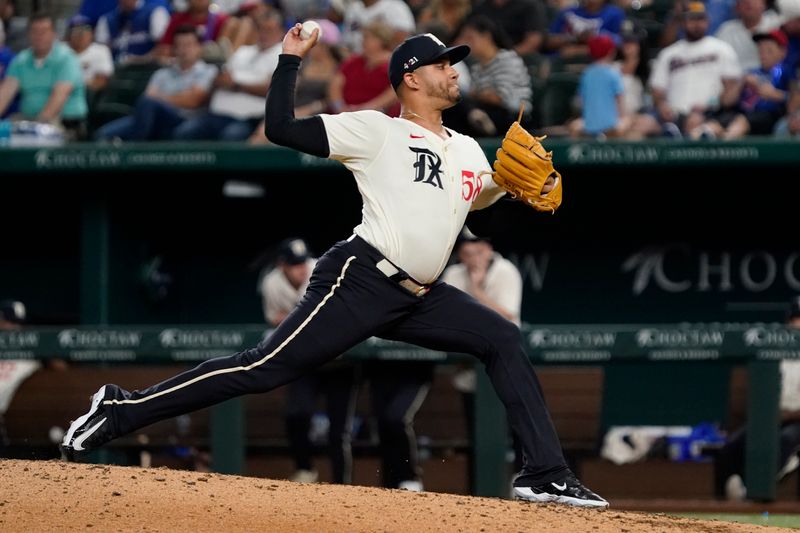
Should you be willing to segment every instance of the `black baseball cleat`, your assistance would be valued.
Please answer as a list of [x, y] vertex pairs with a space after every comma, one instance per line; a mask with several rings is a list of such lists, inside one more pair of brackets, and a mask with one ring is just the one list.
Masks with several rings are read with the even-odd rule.
[[518, 500], [524, 500], [541, 503], [558, 503], [581, 507], [602, 508], [607, 508], [610, 503], [584, 486], [572, 473], [557, 482], [551, 482], [535, 486], [514, 486], [513, 490], [514, 498]]
[[69, 461], [74, 461], [77, 453], [83, 453], [98, 447], [114, 438], [111, 427], [110, 414], [107, 407], [103, 405], [103, 400], [113, 398], [117, 385], [104, 385], [93, 395], [88, 412], [73, 421], [65, 435], [60, 447], [63, 458]]

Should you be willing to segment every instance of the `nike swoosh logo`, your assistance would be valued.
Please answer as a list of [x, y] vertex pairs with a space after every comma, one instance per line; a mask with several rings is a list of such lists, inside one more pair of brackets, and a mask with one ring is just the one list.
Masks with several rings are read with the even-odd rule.
[[94, 425], [86, 430], [86, 431], [73, 441], [73, 449], [79, 451], [84, 451], [83, 442], [90, 436], [100, 427], [107, 421], [107, 417], [104, 417]]
[[424, 138], [424, 135], [418, 135], [410, 134], [410, 138], [415, 139], [419, 139]]
[[566, 489], [567, 485], [568, 484], [564, 483], [561, 485], [559, 485], [553, 482], [550, 483], [558, 490], [563, 491]]

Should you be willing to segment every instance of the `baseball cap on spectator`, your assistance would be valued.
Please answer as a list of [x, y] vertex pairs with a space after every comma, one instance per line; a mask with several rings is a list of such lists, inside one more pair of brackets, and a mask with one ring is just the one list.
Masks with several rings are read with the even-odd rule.
[[707, 14], [705, 4], [704, 2], [697, 0], [691, 0], [684, 5], [684, 16], [687, 18], [692, 18], [696, 19], [701, 18], [706, 18]]
[[766, 39], [770, 39], [776, 42], [780, 47], [784, 48], [788, 48], [788, 37], [780, 28], [776, 28], [768, 32], [758, 33], [752, 37], [753, 41], [758, 42]]
[[90, 19], [83, 15], [77, 14], [70, 18], [68, 22], [67, 28], [70, 30], [76, 28], [81, 28], [83, 27], [88, 28], [92, 28], [92, 24]]
[[310, 252], [307, 244], [303, 239], [297, 238], [292, 238], [284, 240], [279, 244], [277, 256], [279, 260], [290, 265], [296, 265], [305, 262], [310, 256]]
[[434, 63], [444, 58], [448, 58], [451, 65], [458, 63], [469, 55], [471, 49], [466, 45], [447, 47], [433, 35], [428, 33], [410, 37], [396, 47], [391, 56], [389, 68], [389, 77], [392, 85], [395, 90], [402, 82], [404, 74], [412, 72], [420, 67]]
[[588, 44], [590, 56], [595, 60], [601, 59], [607, 56], [616, 49], [616, 45], [614, 41], [610, 36], [603, 34], [590, 37], [587, 44]]
[[25, 306], [22, 302], [13, 300], [4, 300], [0, 302], [0, 319], [11, 323], [20, 324], [24, 323], [26, 316], [26, 310]]

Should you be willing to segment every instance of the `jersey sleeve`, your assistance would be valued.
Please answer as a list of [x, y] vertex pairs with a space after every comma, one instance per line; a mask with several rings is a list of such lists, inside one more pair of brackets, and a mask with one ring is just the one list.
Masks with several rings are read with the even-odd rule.
[[380, 112], [372, 110], [349, 112], [333, 115], [326, 114], [320, 115], [324, 124], [329, 146], [330, 153], [329, 157], [344, 163], [361, 161], [367, 164], [379, 154], [386, 141], [390, 117]]
[[495, 182], [492, 177], [492, 168], [479, 144], [475, 142], [475, 149], [480, 150], [482, 161], [479, 173], [481, 180], [481, 191], [473, 202], [470, 211], [480, 210], [490, 206], [496, 202], [505, 195], [506, 191]]

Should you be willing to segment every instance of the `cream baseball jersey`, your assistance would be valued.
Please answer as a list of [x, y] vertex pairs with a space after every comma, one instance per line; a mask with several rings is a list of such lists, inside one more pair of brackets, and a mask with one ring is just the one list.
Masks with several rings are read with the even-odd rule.
[[450, 138], [444, 139], [411, 121], [400, 118], [391, 118], [379, 111], [361, 111], [334, 115], [322, 115], [330, 149], [330, 158], [341, 161], [353, 174], [363, 199], [362, 220], [353, 232], [377, 249], [390, 261], [421, 283], [429, 283], [435, 280], [445, 267], [456, 239], [470, 210], [487, 207], [504, 195], [505, 191], [496, 185], [489, 174], [491, 168], [482, 149], [474, 139], [449, 130]]

